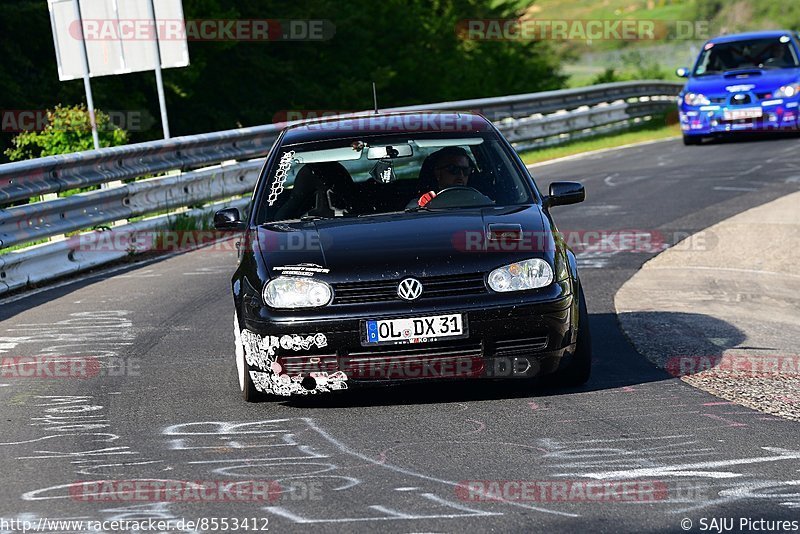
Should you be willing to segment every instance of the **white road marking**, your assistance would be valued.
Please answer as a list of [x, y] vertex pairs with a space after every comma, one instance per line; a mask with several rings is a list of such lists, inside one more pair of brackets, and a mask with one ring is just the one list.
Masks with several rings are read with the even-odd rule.
[[758, 188], [738, 187], [716, 186], [712, 189], [720, 191], [730, 191], [747, 192], [758, 191]]

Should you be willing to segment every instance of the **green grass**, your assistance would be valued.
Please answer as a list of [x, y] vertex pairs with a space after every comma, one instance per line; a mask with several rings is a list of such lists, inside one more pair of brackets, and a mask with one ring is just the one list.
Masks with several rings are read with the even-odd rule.
[[[663, 121], [654, 121], [623, 133], [602, 135], [593, 138], [579, 140], [562, 145], [522, 153], [521, 158], [528, 165], [558, 158], [596, 150], [621, 146], [629, 144], [653, 140], [663, 139], [680, 135], [680, 129], [678, 125], [664, 125]], [[654, 122], [658, 124], [650, 124]]]

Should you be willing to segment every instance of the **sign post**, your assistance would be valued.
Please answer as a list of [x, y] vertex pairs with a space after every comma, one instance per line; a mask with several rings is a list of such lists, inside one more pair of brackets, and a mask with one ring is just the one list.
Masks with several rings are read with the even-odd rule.
[[[189, 66], [189, 58], [182, 4], [182, 0], [48, 0], [60, 81], [83, 79], [86, 91], [95, 148], [99, 147], [90, 78], [100, 76], [124, 74], [151, 70], [155, 71], [164, 138], [170, 137], [162, 74], [162, 69]], [[184, 31], [159, 32], [165, 24], [170, 24], [173, 31], [178, 24]], [[153, 30], [143, 39], [138, 29], [144, 24]]]
[[154, 0], [147, 0], [147, 5], [149, 18], [154, 21], [154, 30], [156, 37], [153, 41], [154, 45], [154, 51], [156, 59], [155, 64], [155, 70], [157, 89], [158, 94], [164, 139], [169, 139], [170, 137], [168, 118], [161, 69], [161, 59], [159, 31], [153, 3]]
[[[96, 119], [91, 86], [89, 66], [85, 43], [85, 40], [81, 39], [81, 55], [83, 70], [83, 77], [88, 109], [92, 131], [93, 145], [96, 150], [100, 148], [98, 131]], [[78, 0], [73, 0], [74, 11], [76, 20], [82, 20], [80, 9], [80, 4]]]

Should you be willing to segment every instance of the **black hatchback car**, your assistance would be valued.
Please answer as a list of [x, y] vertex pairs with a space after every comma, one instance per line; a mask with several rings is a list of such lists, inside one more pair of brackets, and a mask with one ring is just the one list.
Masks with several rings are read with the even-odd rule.
[[238, 266], [232, 279], [236, 360], [240, 387], [248, 402], [265, 395], [319, 394], [366, 384], [421, 380], [528, 378], [549, 374], [564, 384], [579, 385], [589, 379], [591, 346], [586, 305], [574, 257], [557, 230], [548, 210], [554, 206], [582, 202], [586, 193], [579, 182], [553, 182], [547, 196], [542, 195], [513, 148], [486, 118], [473, 113], [392, 113], [306, 123], [285, 128], [272, 148], [256, 186], [248, 216], [242, 217], [234, 207], [215, 214], [215, 225], [218, 230], [241, 231]]

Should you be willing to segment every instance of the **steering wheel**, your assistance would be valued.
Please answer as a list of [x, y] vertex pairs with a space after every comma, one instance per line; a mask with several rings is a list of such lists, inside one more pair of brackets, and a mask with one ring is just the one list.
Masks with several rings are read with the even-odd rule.
[[467, 207], [476, 207], [494, 205], [493, 201], [476, 189], [468, 186], [452, 186], [439, 191], [434, 198], [427, 203], [425, 207], [432, 208]]

